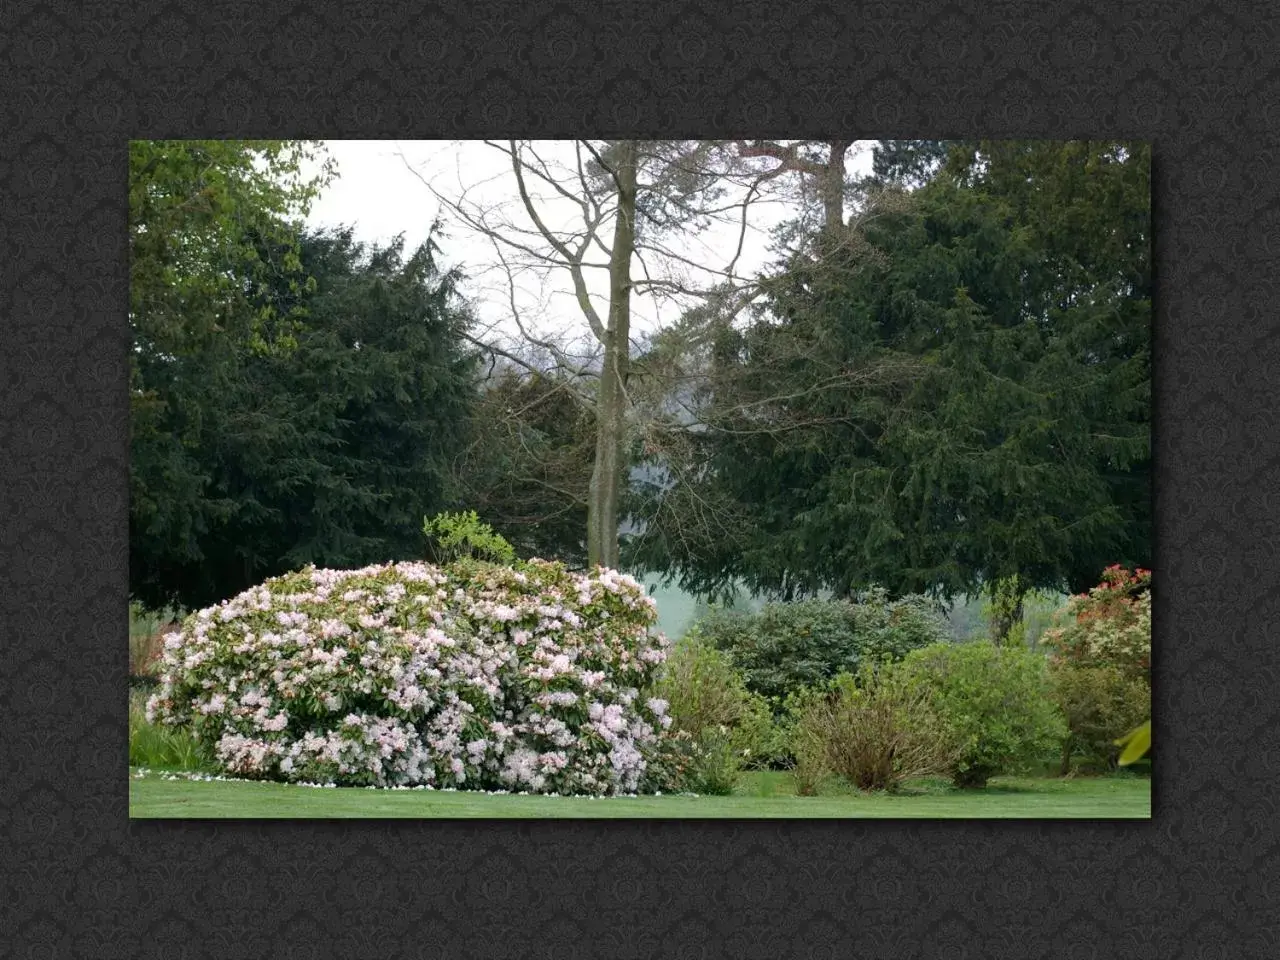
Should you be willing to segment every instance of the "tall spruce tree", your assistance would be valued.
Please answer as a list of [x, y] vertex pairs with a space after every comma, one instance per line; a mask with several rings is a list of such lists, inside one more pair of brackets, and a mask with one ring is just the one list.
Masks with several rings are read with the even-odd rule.
[[[208, 493], [209, 474], [197, 455], [203, 424], [201, 408], [191, 400], [202, 392], [215, 358], [229, 351], [287, 352], [297, 315], [270, 311], [260, 295], [268, 288], [306, 283], [297, 255], [297, 223], [333, 172], [325, 162], [313, 177], [304, 172], [309, 161], [323, 160], [324, 150], [306, 141], [144, 140], [129, 143], [130, 355], [131, 452], [130, 463], [130, 537], [133, 560], [161, 570], [199, 562], [198, 540], [226, 517], [230, 504]], [[135, 586], [153, 599], [157, 594], [135, 580]]]

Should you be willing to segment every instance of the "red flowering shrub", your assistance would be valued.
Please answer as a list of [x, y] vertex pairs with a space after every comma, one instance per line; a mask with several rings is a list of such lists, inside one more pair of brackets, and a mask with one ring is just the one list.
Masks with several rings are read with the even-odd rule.
[[1087, 593], [1072, 597], [1058, 615], [1055, 624], [1043, 635], [1042, 642], [1050, 648], [1055, 700], [1066, 716], [1070, 733], [1062, 742], [1062, 766], [1065, 773], [1078, 753], [1111, 766], [1118, 755], [1114, 740], [1150, 713], [1151, 615], [1150, 571], [1139, 569], [1131, 571], [1115, 564], [1103, 572], [1102, 582]]
[[1117, 564], [1104, 570], [1101, 583], [1086, 593], [1073, 596], [1055, 618], [1055, 624], [1045, 632], [1041, 642], [1050, 648], [1054, 661], [1081, 667], [1114, 667], [1133, 677], [1149, 678], [1151, 651], [1151, 572], [1140, 568], [1131, 572]]

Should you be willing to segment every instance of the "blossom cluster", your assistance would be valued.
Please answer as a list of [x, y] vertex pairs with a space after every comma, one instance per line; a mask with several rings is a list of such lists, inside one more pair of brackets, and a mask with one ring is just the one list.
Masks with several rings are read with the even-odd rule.
[[1049, 646], [1058, 660], [1082, 666], [1114, 666], [1136, 676], [1149, 676], [1152, 642], [1150, 572], [1141, 568], [1131, 571], [1114, 564], [1103, 572], [1102, 582], [1085, 593], [1070, 597], [1058, 624], [1045, 631], [1042, 642]]
[[377, 565], [355, 570], [306, 569], [270, 581], [192, 615], [164, 641], [159, 689], [146, 704], [149, 720], [186, 727], [211, 747], [226, 773], [244, 777], [368, 786], [403, 786], [592, 795], [634, 793], [645, 784], [645, 770], [670, 722], [664, 701], [643, 696], [669, 648], [665, 637], [650, 632], [657, 606], [633, 578], [606, 568], [584, 575], [540, 559], [510, 567], [465, 559], [445, 566], [412, 562]]

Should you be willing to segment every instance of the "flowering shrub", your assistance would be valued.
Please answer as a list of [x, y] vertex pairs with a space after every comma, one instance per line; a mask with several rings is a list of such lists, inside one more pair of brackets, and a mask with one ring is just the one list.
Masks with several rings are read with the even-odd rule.
[[649, 633], [657, 606], [634, 579], [607, 568], [592, 575], [570, 574], [561, 564], [535, 560], [512, 567], [463, 558], [444, 567], [420, 563], [396, 563], [342, 571], [310, 568], [272, 580], [187, 618], [179, 631], [166, 636], [160, 687], [146, 705], [149, 719], [190, 729], [212, 748], [225, 771], [239, 776], [352, 785], [408, 785], [552, 793], [627, 794], [643, 787], [646, 764], [670, 722], [663, 701], [641, 696], [666, 656], [667, 640]]
[[1117, 564], [1104, 570], [1101, 583], [1086, 593], [1071, 597], [1058, 618], [1058, 623], [1044, 633], [1041, 642], [1050, 648], [1054, 660], [1078, 666], [1116, 667], [1131, 676], [1149, 678], [1151, 650], [1151, 572], [1141, 569], [1130, 572]]

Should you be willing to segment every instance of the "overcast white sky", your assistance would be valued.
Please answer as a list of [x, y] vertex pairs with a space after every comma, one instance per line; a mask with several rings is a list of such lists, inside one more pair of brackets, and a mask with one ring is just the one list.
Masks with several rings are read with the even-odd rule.
[[[333, 140], [324, 142], [337, 167], [337, 177], [314, 203], [307, 222], [316, 227], [351, 226], [360, 241], [384, 243], [403, 233], [407, 252], [427, 238], [432, 222], [440, 215], [447, 225], [447, 238], [441, 241], [446, 265], [460, 264], [471, 278], [462, 291], [472, 301], [482, 322], [499, 324], [508, 334], [515, 334], [505, 276], [490, 241], [451, 221], [423, 180], [450, 197], [466, 194], [486, 205], [506, 204], [516, 216], [522, 216], [508, 156], [479, 141], [377, 141]], [[559, 270], [553, 279], [523, 274], [515, 303], [526, 323], [539, 330], [578, 330], [583, 324], [580, 311], [569, 293], [568, 275]], [[721, 270], [738, 244], [738, 229], [717, 224], [697, 236], [681, 237], [677, 252], [693, 261]], [[788, 212], [777, 203], [754, 206], [737, 272], [748, 275], [767, 263], [767, 230]], [[674, 306], [646, 296], [633, 296], [633, 328], [637, 333], [673, 319]], [[536, 145], [541, 157], [572, 164], [573, 141], [542, 141]], [[578, 212], [572, 205], [544, 194], [543, 206], [552, 224], [565, 223]], [[847, 157], [851, 174], [870, 166], [869, 144], [859, 144]], [[607, 272], [587, 271], [589, 289], [602, 306], [607, 290]]]

